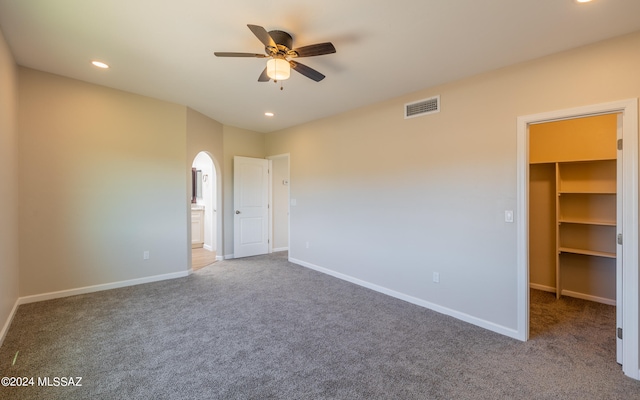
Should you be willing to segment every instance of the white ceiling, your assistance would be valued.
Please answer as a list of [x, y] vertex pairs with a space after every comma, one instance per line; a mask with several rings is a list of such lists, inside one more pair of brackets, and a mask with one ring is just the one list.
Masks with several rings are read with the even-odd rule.
[[[640, 0], [595, 0], [591, 3], [580, 5], [571, 0], [333, 0], [313, 1], [287, 0], [106, 0], [0, 0], [0, 27], [19, 65], [186, 105], [224, 124], [261, 132], [270, 132], [494, 69], [624, 34], [640, 30]], [[293, 71], [291, 79], [284, 81], [284, 91], [272, 82], [256, 82], [267, 60], [255, 58], [216, 58], [213, 51], [263, 53], [264, 47], [248, 28], [247, 24], [261, 25], [268, 30], [283, 30], [292, 34], [295, 48], [328, 40], [336, 46], [337, 54], [297, 59], [328, 77], [317, 83]], [[105, 61], [112, 67], [108, 70], [99, 70], [89, 64], [93, 58]], [[264, 117], [266, 111], [275, 112], [275, 118]]]

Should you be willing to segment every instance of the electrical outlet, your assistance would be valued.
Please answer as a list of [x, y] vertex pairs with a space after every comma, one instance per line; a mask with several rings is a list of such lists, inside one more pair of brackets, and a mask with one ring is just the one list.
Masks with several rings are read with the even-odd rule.
[[505, 213], [505, 222], [509, 223], [513, 223], [514, 221], [514, 214], [513, 210], [506, 210]]
[[440, 276], [438, 272], [433, 272], [433, 282], [435, 283], [439, 283], [440, 281]]
[[150, 252], [148, 251], [144, 251], [143, 254], [143, 258], [144, 260], [148, 260], [150, 257]]

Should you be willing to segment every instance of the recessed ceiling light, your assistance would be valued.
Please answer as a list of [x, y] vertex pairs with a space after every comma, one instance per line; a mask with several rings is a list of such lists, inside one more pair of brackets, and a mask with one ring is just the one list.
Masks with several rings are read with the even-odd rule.
[[264, 115], [268, 117], [273, 117], [274, 115], [274, 113], [270, 112], [265, 112], [265, 113]]
[[95, 66], [99, 68], [105, 69], [110, 68], [108, 67], [110, 66], [105, 63], [98, 61], [92, 61], [91, 63]]
[[574, 0], [578, 3], [587, 3], [593, 1], [591, 0]]

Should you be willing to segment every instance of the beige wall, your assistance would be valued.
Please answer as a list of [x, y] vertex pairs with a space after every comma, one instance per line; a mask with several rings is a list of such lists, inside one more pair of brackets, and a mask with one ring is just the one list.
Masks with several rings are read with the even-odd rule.
[[[222, 204], [223, 193], [222, 176], [224, 175], [223, 168], [224, 155], [223, 146], [223, 126], [218, 122], [194, 110], [187, 108], [187, 177], [188, 182], [187, 199], [187, 205], [190, 224], [191, 168], [194, 160], [198, 153], [205, 152], [212, 158], [215, 166], [217, 175], [215, 181], [217, 185], [216, 194], [217, 197], [216, 204]], [[215, 230], [222, 232], [223, 222], [223, 212], [217, 214]], [[223, 235], [215, 235], [217, 242], [216, 249], [223, 249]], [[191, 241], [191, 231], [189, 228], [189, 250]], [[189, 260], [191, 260], [191, 252], [188, 250], [189, 256]], [[217, 255], [224, 255], [219, 250]]]
[[[20, 258], [20, 296], [26, 296], [178, 272], [187, 270], [187, 209], [185, 205], [188, 183], [185, 172], [186, 146], [186, 107], [20, 67], [19, 104], [20, 227], [19, 236]], [[150, 260], [143, 260], [143, 251], [150, 251]]]
[[239, 156], [259, 158], [265, 158], [265, 136], [264, 134], [229, 126], [223, 126], [224, 147], [223, 184], [224, 198], [223, 202], [224, 222], [224, 253], [225, 257], [229, 257], [233, 254], [234, 242], [233, 177], [233, 160], [234, 156]]
[[[640, 32], [597, 44], [418, 92], [371, 106], [267, 135], [267, 155], [291, 153], [291, 196], [298, 204], [291, 207], [290, 258], [396, 292], [502, 332], [517, 330], [516, 225], [504, 222], [504, 210], [516, 210], [516, 120], [517, 116], [636, 97], [640, 96]], [[403, 119], [403, 104], [436, 95], [441, 95], [442, 112], [408, 120]], [[432, 282], [433, 271], [440, 273], [440, 283]]]
[[[0, 128], [0, 181], [3, 191], [0, 200], [0, 216], [9, 222], [0, 226], [2, 252], [0, 318], [16, 303], [17, 261], [20, 265], [20, 297], [187, 270], [188, 266], [188, 166], [199, 149], [205, 147], [220, 164], [224, 204], [224, 256], [233, 254], [233, 156], [261, 157], [291, 153], [291, 196], [298, 204], [291, 207], [291, 258], [376, 285], [479, 321], [499, 329], [516, 329], [516, 249], [515, 224], [504, 223], [504, 209], [516, 209], [516, 117], [522, 115], [640, 96], [640, 33], [631, 35], [448, 84], [267, 135], [221, 125], [185, 107], [20, 67], [19, 106], [15, 108], [15, 68], [4, 41], [0, 39]], [[408, 120], [402, 118], [403, 103], [441, 94], [442, 113]], [[15, 141], [19, 141], [19, 254], [15, 237], [17, 197], [4, 188], [17, 185], [16, 174], [6, 173], [17, 164]], [[440, 284], [432, 283], [432, 272], [440, 272]], [[144, 250], [150, 251], [150, 261], [141, 259]], [[18, 113], [17, 131], [12, 116]]]
[[18, 241], [18, 140], [17, 118], [18, 84], [17, 68], [3, 35], [0, 30], [0, 344], [7, 329], [11, 312], [19, 296], [18, 286], [19, 274]]

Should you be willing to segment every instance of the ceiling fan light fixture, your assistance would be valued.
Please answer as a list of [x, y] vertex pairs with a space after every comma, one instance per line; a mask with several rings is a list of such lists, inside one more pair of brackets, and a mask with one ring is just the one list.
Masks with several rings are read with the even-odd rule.
[[273, 58], [267, 61], [267, 75], [272, 79], [276, 81], [281, 80], [287, 80], [290, 76], [290, 65], [288, 61], [282, 58]]

